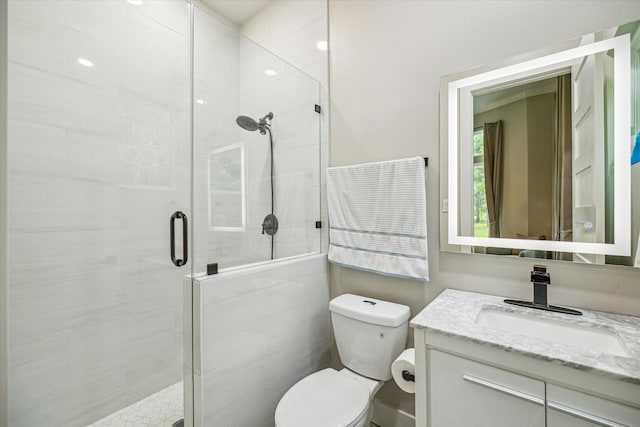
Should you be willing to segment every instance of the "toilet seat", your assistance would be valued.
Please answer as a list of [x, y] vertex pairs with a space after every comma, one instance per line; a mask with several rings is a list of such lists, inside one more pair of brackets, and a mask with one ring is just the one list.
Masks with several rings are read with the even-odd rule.
[[297, 383], [287, 391], [278, 404], [275, 414], [275, 422], [277, 427], [348, 427], [356, 425], [366, 415], [369, 404], [369, 392], [365, 386], [354, 379], [344, 375], [333, 369], [328, 368], [306, 377]]

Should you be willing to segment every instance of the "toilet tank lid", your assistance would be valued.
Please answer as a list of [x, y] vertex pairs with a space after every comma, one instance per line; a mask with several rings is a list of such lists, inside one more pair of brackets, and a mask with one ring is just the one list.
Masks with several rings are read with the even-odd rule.
[[404, 305], [351, 294], [343, 294], [331, 300], [329, 308], [331, 312], [347, 317], [369, 323], [386, 326], [395, 327], [399, 326], [408, 320], [410, 313], [409, 307]]

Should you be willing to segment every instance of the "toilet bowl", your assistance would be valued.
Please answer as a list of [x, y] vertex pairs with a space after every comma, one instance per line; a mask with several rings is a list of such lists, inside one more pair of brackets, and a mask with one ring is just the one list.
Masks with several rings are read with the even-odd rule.
[[334, 333], [341, 361], [346, 367], [340, 371], [330, 368], [319, 371], [304, 378], [290, 388], [281, 399], [275, 411], [275, 427], [362, 427], [366, 424], [372, 399], [385, 381], [391, 378], [390, 368], [392, 362], [404, 349], [408, 327], [409, 308], [402, 305], [355, 295], [344, 294], [331, 301], [330, 308]]
[[382, 382], [364, 378], [360, 381], [354, 377], [355, 374], [345, 369], [338, 371], [331, 368], [327, 368], [306, 377], [290, 388], [280, 401], [275, 411], [275, 421], [276, 427], [302, 426], [309, 427], [337, 427], [361, 427], [365, 424], [373, 394], [380, 388]]

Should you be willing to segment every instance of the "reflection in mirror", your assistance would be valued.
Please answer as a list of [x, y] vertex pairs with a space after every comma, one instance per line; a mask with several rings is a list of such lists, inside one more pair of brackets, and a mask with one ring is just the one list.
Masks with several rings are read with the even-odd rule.
[[244, 145], [240, 143], [226, 146], [220, 149], [210, 152], [208, 160], [209, 202], [209, 229], [217, 231], [245, 231], [246, 217], [246, 198]]
[[[570, 74], [559, 76], [474, 96], [474, 222], [473, 235], [477, 237], [506, 237], [535, 236], [540, 239], [569, 240], [564, 238], [571, 228], [571, 161], [562, 163], [562, 157], [571, 160], [571, 134], [562, 139], [562, 129], [570, 129], [571, 106], [570, 99]], [[554, 198], [569, 202], [567, 209], [554, 211]], [[557, 156], [563, 167], [553, 168]], [[553, 227], [556, 223], [565, 221], [568, 225]], [[562, 125], [563, 117], [568, 117], [568, 124]]]
[[[604, 83], [613, 79], [612, 67], [603, 67], [606, 73], [597, 85], [605, 95], [602, 109], [577, 107], [572, 91], [572, 80], [577, 89], [583, 81], [569, 73], [474, 95], [474, 170], [473, 236], [525, 239], [612, 243], [613, 210], [613, 197], [606, 198], [604, 189], [613, 183], [612, 135], [606, 135], [605, 129], [612, 129], [613, 121], [607, 119], [605, 112], [613, 110], [610, 104], [612, 86]], [[573, 153], [580, 141], [579, 136], [589, 135], [594, 139], [575, 161], [577, 168], [573, 168]], [[488, 247], [484, 253], [503, 253], [500, 249]], [[552, 253], [532, 253], [537, 256], [552, 257]], [[567, 254], [555, 253], [555, 257], [568, 258]], [[520, 250], [514, 249], [509, 254], [519, 255]], [[589, 64], [594, 59], [592, 54], [585, 62]], [[601, 60], [611, 59], [603, 54]]]
[[[619, 170], [629, 166], [628, 134], [622, 134], [620, 107], [624, 100], [615, 96], [628, 79], [620, 69], [625, 62], [623, 58], [615, 59], [621, 48], [607, 48], [606, 42], [627, 34], [623, 56], [630, 54], [636, 70], [640, 46], [639, 21], [583, 37], [575, 43], [575, 48], [530, 61], [477, 74], [461, 73], [462, 78], [447, 78], [449, 124], [448, 133], [449, 155], [458, 156], [457, 166], [449, 157], [449, 193], [445, 196], [457, 217], [457, 225], [448, 218], [448, 240], [443, 248], [454, 249], [453, 243], [466, 252], [554, 259], [581, 262], [632, 265], [638, 238], [638, 200], [634, 200], [635, 212], [633, 227], [627, 215], [620, 216], [620, 210], [630, 208], [615, 197], [625, 197], [621, 190], [629, 191], [631, 182], [616, 174], [616, 161], [620, 163]], [[450, 150], [454, 125], [459, 134], [458, 149]], [[633, 124], [637, 125], [638, 97], [633, 97]], [[586, 54], [578, 55], [579, 47], [600, 45]], [[456, 123], [451, 122], [455, 103], [459, 103]], [[637, 89], [640, 74], [636, 71], [631, 89]], [[627, 248], [622, 250], [615, 244], [627, 238]], [[637, 192], [638, 171], [633, 170], [632, 177]], [[632, 252], [628, 243], [630, 235], [634, 235]], [[460, 168], [452, 178], [451, 168]], [[451, 187], [454, 180], [456, 185], [452, 194]]]

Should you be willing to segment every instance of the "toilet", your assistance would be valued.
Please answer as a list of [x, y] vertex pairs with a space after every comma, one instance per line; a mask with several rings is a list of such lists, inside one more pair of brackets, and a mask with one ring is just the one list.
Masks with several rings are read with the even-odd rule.
[[351, 294], [345, 294], [331, 300], [329, 307], [335, 338], [340, 359], [345, 368], [339, 371], [329, 368], [319, 371], [304, 378], [290, 388], [278, 403], [275, 414], [275, 427], [362, 427], [366, 423], [371, 401], [384, 382], [391, 379], [391, 364], [404, 349], [408, 330], [409, 307], [394, 303]]

